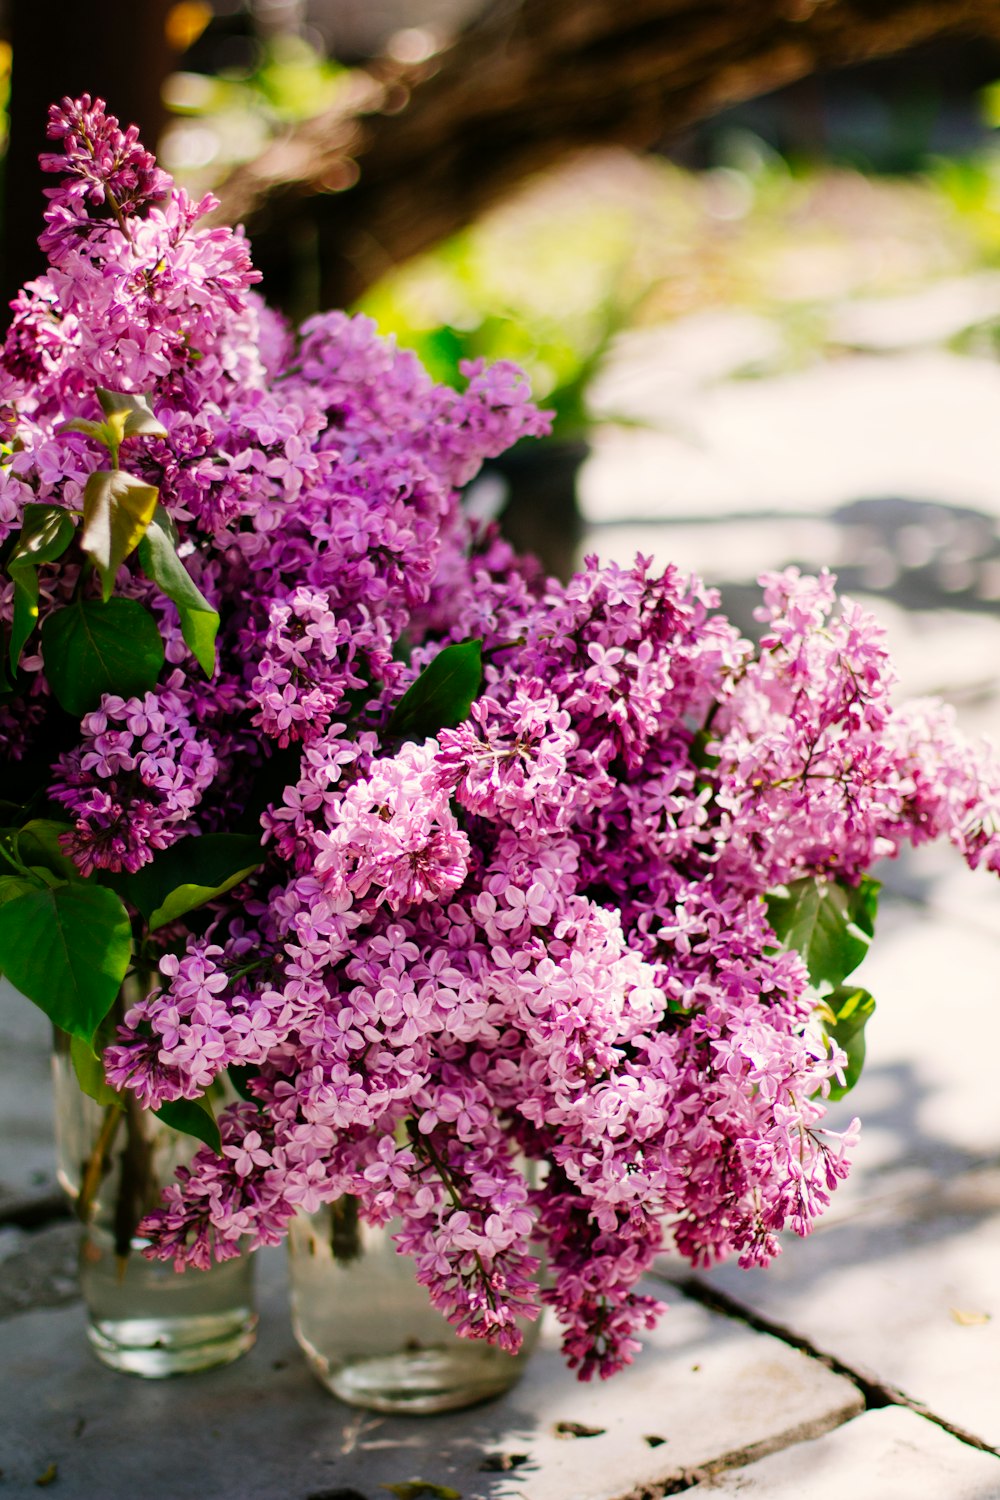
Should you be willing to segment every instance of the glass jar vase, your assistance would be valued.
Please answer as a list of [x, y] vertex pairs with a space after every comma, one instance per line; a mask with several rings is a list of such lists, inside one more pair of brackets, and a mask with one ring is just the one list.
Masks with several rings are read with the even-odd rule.
[[124, 1107], [102, 1106], [81, 1092], [73, 1067], [68, 1036], [57, 1031], [53, 1059], [56, 1150], [59, 1181], [81, 1220], [79, 1267], [81, 1291], [88, 1310], [88, 1338], [100, 1361], [115, 1369], [151, 1379], [192, 1372], [232, 1362], [253, 1345], [256, 1334], [252, 1255], [245, 1254], [205, 1270], [175, 1271], [169, 1263], [147, 1260], [141, 1252], [146, 1242], [134, 1233], [139, 1220], [159, 1202], [161, 1188], [171, 1181], [176, 1167], [189, 1161], [200, 1143], [170, 1128], [129, 1098]]
[[299, 1213], [291, 1224], [289, 1234], [291, 1308], [294, 1333], [315, 1375], [334, 1395], [351, 1405], [388, 1413], [428, 1414], [458, 1409], [502, 1394], [519, 1380], [540, 1332], [540, 1320], [520, 1324], [525, 1342], [515, 1356], [480, 1340], [461, 1337], [429, 1300], [427, 1289], [418, 1283], [411, 1258], [398, 1253], [392, 1237], [400, 1226], [394, 1222], [380, 1228], [368, 1225], [358, 1215], [356, 1199], [346, 1197], [312, 1214]]

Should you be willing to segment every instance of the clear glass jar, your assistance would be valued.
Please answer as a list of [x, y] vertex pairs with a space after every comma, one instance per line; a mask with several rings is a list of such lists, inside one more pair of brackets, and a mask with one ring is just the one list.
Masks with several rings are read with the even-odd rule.
[[161, 1188], [171, 1180], [176, 1166], [189, 1162], [199, 1142], [171, 1129], [132, 1102], [123, 1109], [102, 1107], [80, 1091], [71, 1059], [69, 1038], [57, 1031], [53, 1059], [56, 1149], [59, 1181], [82, 1219], [79, 1267], [81, 1289], [89, 1314], [88, 1337], [100, 1361], [114, 1369], [151, 1378], [187, 1373], [231, 1362], [251, 1347], [256, 1337], [252, 1255], [246, 1254], [208, 1269], [175, 1272], [169, 1263], [148, 1261], [140, 1252], [146, 1243], [133, 1232], [142, 1215], [158, 1203]]
[[295, 1335], [315, 1375], [335, 1396], [352, 1405], [383, 1412], [425, 1414], [458, 1409], [502, 1394], [518, 1381], [539, 1335], [539, 1321], [521, 1323], [525, 1342], [515, 1356], [482, 1341], [462, 1338], [430, 1302], [425, 1288], [418, 1283], [411, 1259], [397, 1252], [392, 1238], [399, 1224], [375, 1228], [359, 1220], [355, 1198], [343, 1198], [311, 1215], [299, 1214], [290, 1225], [289, 1240], [292, 1321]]

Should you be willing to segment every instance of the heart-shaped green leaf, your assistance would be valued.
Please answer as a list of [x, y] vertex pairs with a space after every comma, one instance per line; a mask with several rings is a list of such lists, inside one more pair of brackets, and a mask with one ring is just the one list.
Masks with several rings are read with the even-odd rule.
[[162, 506], [157, 506], [156, 511], [139, 546], [139, 560], [144, 571], [177, 607], [184, 640], [207, 676], [213, 676], [215, 669], [215, 640], [219, 625], [219, 615], [199, 590], [177, 554], [167, 513]]
[[420, 739], [436, 734], [440, 728], [457, 726], [466, 718], [482, 683], [482, 639], [471, 639], [444, 648], [422, 672], [393, 710], [388, 726], [389, 733], [403, 738]]
[[250, 1082], [259, 1076], [261, 1070], [255, 1065], [242, 1065], [230, 1064], [226, 1070], [227, 1077], [235, 1092], [242, 1100], [255, 1104], [259, 1110], [263, 1107], [249, 1087]]
[[258, 868], [260, 860], [240, 868], [218, 884], [210, 886], [191, 882], [184, 883], [175, 888], [151, 914], [149, 920], [149, 931], [153, 932], [231, 890]]
[[767, 899], [768, 920], [782, 946], [799, 952], [806, 964], [811, 983], [821, 995], [835, 989], [859, 965], [867, 952], [873, 935], [879, 883], [866, 877], [856, 886], [811, 875], [769, 893]]
[[164, 662], [163, 644], [153, 615], [135, 600], [116, 598], [104, 603], [94, 600], [80, 600], [49, 615], [41, 628], [42, 646], [46, 677], [59, 703], [70, 713], [81, 716], [97, 707], [103, 693], [114, 693], [126, 698], [145, 692], [154, 686]]
[[154, 1112], [160, 1120], [174, 1129], [193, 1136], [220, 1154], [222, 1149], [221, 1136], [210, 1101], [205, 1094], [193, 1100], [181, 1099], [163, 1104]]
[[840, 986], [825, 998], [819, 1012], [827, 1036], [847, 1054], [847, 1064], [844, 1071], [844, 1084], [832, 1080], [829, 1095], [831, 1100], [838, 1100], [853, 1089], [861, 1075], [866, 1055], [865, 1027], [875, 1010], [875, 1001], [867, 989], [851, 986]]
[[102, 579], [103, 596], [106, 602], [110, 597], [119, 567], [141, 541], [152, 518], [158, 501], [158, 489], [123, 471], [116, 469], [96, 471], [90, 474], [85, 487], [83, 500], [84, 522], [80, 540], [84, 550], [94, 563]]
[[231, 889], [262, 864], [263, 854], [258, 841], [250, 835], [230, 834], [207, 834], [185, 837], [157, 854], [152, 861], [133, 874], [118, 874], [107, 878], [109, 883], [146, 918], [152, 932]]
[[74, 521], [70, 513], [60, 506], [30, 502], [25, 505], [21, 530], [9, 559], [9, 566], [27, 562], [35, 565], [56, 560], [67, 548], [74, 534]]
[[[22, 895], [35, 891], [38, 887], [36, 882], [21, 875], [0, 875], [0, 906]], [[0, 963], [0, 973], [4, 972]]]
[[14, 605], [10, 640], [9, 657], [10, 667], [13, 672], [17, 671], [24, 646], [37, 624], [39, 611], [39, 583], [35, 567], [23, 564], [9, 567], [8, 572], [14, 587]]
[[115, 1000], [131, 959], [132, 939], [128, 915], [114, 891], [95, 885], [65, 885], [27, 891], [0, 905], [0, 969], [13, 986], [42, 1009], [56, 1025], [73, 1036], [89, 1041]]
[[59, 424], [55, 429], [57, 436], [66, 433], [78, 433], [100, 442], [106, 447], [110, 449], [121, 441], [111, 430], [106, 423], [93, 421], [82, 418], [74, 418]]
[[43, 867], [62, 880], [73, 882], [83, 882], [84, 878], [70, 856], [63, 850], [60, 838], [73, 830], [69, 823], [45, 819], [33, 819], [23, 826], [17, 834], [17, 855], [27, 867]]
[[122, 1096], [106, 1082], [103, 1061], [89, 1041], [73, 1035], [70, 1040], [71, 1058], [78, 1083], [83, 1093], [103, 1107], [123, 1104]]
[[10, 663], [12, 671], [16, 671], [24, 645], [37, 624], [39, 593], [37, 566], [57, 560], [71, 543], [75, 529], [73, 519], [67, 511], [58, 506], [30, 503], [25, 506], [21, 531], [8, 561], [7, 571], [14, 586], [14, 607], [10, 644]]

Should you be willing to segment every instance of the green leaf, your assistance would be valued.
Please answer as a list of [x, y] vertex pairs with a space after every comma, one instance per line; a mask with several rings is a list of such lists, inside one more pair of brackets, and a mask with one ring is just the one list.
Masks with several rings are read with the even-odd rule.
[[184, 640], [207, 676], [211, 677], [216, 669], [215, 641], [219, 625], [219, 615], [198, 589], [177, 554], [166, 511], [158, 505], [155, 514], [139, 546], [139, 560], [144, 571], [177, 607]]
[[240, 1098], [257, 1106], [259, 1110], [262, 1106], [257, 1096], [250, 1091], [249, 1083], [260, 1075], [260, 1069], [255, 1064], [242, 1065], [230, 1064], [226, 1070], [227, 1075], [233, 1089]]
[[141, 541], [153, 516], [158, 500], [158, 489], [121, 470], [97, 470], [88, 476], [83, 499], [84, 523], [80, 538], [81, 546], [94, 563], [101, 577], [104, 601], [110, 598], [119, 567]]
[[832, 1101], [842, 1098], [854, 1088], [862, 1072], [866, 1053], [865, 1027], [875, 1010], [875, 1001], [866, 989], [850, 986], [840, 986], [824, 999], [819, 1011], [827, 1037], [844, 1050], [847, 1056], [847, 1064], [844, 1071], [844, 1084], [832, 1081], [829, 1096]]
[[67, 510], [59, 506], [29, 502], [24, 506], [24, 518], [19, 535], [9, 559], [9, 566], [25, 563], [35, 566], [56, 560], [65, 551], [73, 537], [75, 527], [73, 518]]
[[28, 868], [42, 867], [63, 880], [82, 883], [84, 879], [74, 862], [64, 851], [60, 843], [61, 836], [72, 831], [70, 823], [44, 819], [33, 819], [26, 824], [17, 834], [17, 855]]
[[154, 1112], [159, 1119], [172, 1128], [196, 1138], [220, 1154], [222, 1149], [221, 1136], [210, 1101], [205, 1094], [193, 1100], [181, 1099], [163, 1104]]
[[402, 738], [419, 739], [436, 734], [440, 728], [457, 726], [467, 717], [472, 703], [479, 692], [482, 679], [482, 639], [471, 639], [443, 649], [422, 672], [393, 710], [388, 726], [389, 732]]
[[165, 531], [170, 542], [176, 550], [180, 543], [180, 534], [176, 523], [170, 513], [162, 504], [158, 504], [154, 516], [154, 522], [161, 530]]
[[0, 905], [0, 969], [15, 988], [40, 1007], [61, 1030], [89, 1041], [116, 998], [131, 957], [131, 929], [127, 913], [114, 892], [98, 885], [66, 885], [27, 891]]
[[8, 573], [14, 586], [14, 607], [10, 645], [10, 663], [12, 671], [16, 671], [25, 644], [37, 624], [39, 594], [38, 565], [56, 560], [66, 549], [72, 540], [75, 528], [72, 517], [62, 507], [30, 503], [25, 506], [22, 528], [8, 563]]
[[693, 736], [690, 749], [690, 757], [692, 765], [700, 770], [713, 769], [719, 765], [719, 756], [708, 751], [708, 745], [717, 742], [717, 737], [709, 729], [701, 728]]
[[109, 449], [116, 443], [116, 436], [109, 428], [106, 423], [101, 423], [81, 418], [76, 418], [65, 421], [56, 427], [55, 432], [60, 435], [64, 433], [79, 433], [100, 442]]
[[153, 932], [193, 910], [197, 909], [233, 888], [259, 867], [261, 860], [257, 859], [254, 863], [244, 866], [216, 885], [189, 883], [182, 884], [169, 894], [161, 905], [153, 911], [149, 919], [149, 931]]
[[77, 1036], [70, 1038], [71, 1059], [81, 1091], [103, 1107], [122, 1103], [122, 1095], [106, 1083], [103, 1060], [94, 1049], [91, 1043]]
[[39, 611], [39, 585], [36, 568], [24, 564], [7, 568], [14, 587], [14, 603], [9, 654], [11, 672], [17, 671], [23, 649], [37, 623]]
[[155, 685], [164, 661], [163, 644], [153, 615], [135, 600], [116, 598], [104, 603], [94, 600], [80, 600], [47, 616], [41, 634], [46, 677], [60, 705], [70, 713], [81, 716], [97, 707], [104, 692], [129, 697], [144, 693]]
[[[0, 875], [0, 907], [21, 895], [35, 891], [38, 887], [35, 883], [19, 875]], [[0, 973], [4, 972], [2, 962], [0, 962]]]
[[155, 415], [150, 404], [150, 397], [144, 395], [115, 392], [98, 387], [96, 393], [106, 417], [110, 419], [117, 416], [120, 420], [123, 436], [142, 435], [167, 438], [167, 429]]
[[769, 893], [766, 899], [769, 922], [782, 947], [799, 951], [806, 964], [811, 983], [821, 995], [837, 988], [865, 957], [873, 934], [879, 884], [866, 876], [857, 887], [817, 876], [804, 878]]
[[145, 917], [152, 931], [223, 894], [244, 879], [263, 862], [263, 854], [258, 840], [251, 836], [236, 834], [207, 834], [185, 837], [161, 852], [149, 863], [133, 874], [109, 876], [109, 883]]

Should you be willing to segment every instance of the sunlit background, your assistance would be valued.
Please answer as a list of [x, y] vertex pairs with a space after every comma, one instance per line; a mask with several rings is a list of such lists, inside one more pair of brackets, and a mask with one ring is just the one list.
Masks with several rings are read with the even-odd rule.
[[[445, 381], [457, 381], [465, 358], [514, 358], [554, 417], [552, 438], [515, 453], [477, 481], [467, 500], [563, 574], [587, 551], [629, 562], [637, 550], [707, 577], [742, 628], [752, 632], [757, 574], [789, 564], [836, 570], [842, 589], [870, 603], [885, 625], [906, 693], [945, 694], [971, 731], [1000, 729], [1000, 48], [975, 42], [939, 44], [880, 63], [811, 78], [717, 116], [642, 156], [605, 144], [515, 188], [497, 208], [418, 259], [387, 270], [357, 304]], [[780, 1324], [814, 1330], [819, 1345], [856, 1357], [841, 1329], [877, 1330], [890, 1297], [872, 1269], [897, 1249], [849, 1223], [858, 1203], [904, 1185], [915, 1193], [928, 1239], [919, 1279], [936, 1289], [957, 1247], [975, 1246], [960, 1218], [940, 1243], [926, 1183], [953, 1183], [996, 1154], [996, 887], [925, 851], [896, 869], [867, 983], [879, 999], [865, 1077], [844, 1108], [865, 1117], [864, 1155], [842, 1198], [848, 1248], [835, 1228], [753, 1293]], [[350, 105], [372, 59], [432, 65], [481, 6], [474, 0], [178, 0], [166, 11], [167, 43], [176, 61], [164, 84], [160, 160], [195, 195], [222, 187], [233, 172], [315, 116]], [[5, 1173], [21, 1191], [52, 1183], [44, 1038], [17, 1012], [0, 1039], [9, 1062], [6, 1105], [0, 1077], [0, 1121], [18, 1149]], [[931, 1403], [953, 1375], [919, 1319], [885, 1337], [904, 1351], [893, 1378]], [[995, 1189], [982, 1199], [983, 1268], [966, 1268], [942, 1305], [940, 1338], [957, 1336], [947, 1306], [995, 1307]], [[318, 307], [319, 250], [308, 238], [296, 246], [294, 283], [262, 287], [300, 315]], [[0, 5], [0, 133], [6, 134], [13, 12], [24, 0]], [[996, 1370], [981, 1354], [967, 1379], [991, 1402]], [[39, 1252], [26, 1235], [14, 1247], [26, 1262]], [[860, 1334], [858, 1366], [876, 1367]], [[17, 215], [37, 226], [42, 200]], [[354, 184], [347, 171], [330, 195]]]
[[[877, 599], [911, 689], [949, 691], [973, 717], [991, 715], [1000, 629], [1000, 50], [972, 42], [940, 44], [876, 64], [813, 77], [717, 116], [650, 155], [599, 147], [516, 189], [498, 208], [420, 258], [388, 270], [357, 304], [419, 355], [435, 378], [456, 382], [464, 358], [513, 358], [527, 370], [539, 401], [554, 411], [553, 438], [496, 466], [470, 499], [483, 510], [497, 510], [513, 538], [565, 574], [587, 549], [625, 560], [638, 549], [697, 571], [722, 586], [727, 606], [751, 629], [753, 580], [759, 570], [789, 563], [836, 568], [845, 589]], [[167, 122], [158, 145], [162, 161], [195, 195], [215, 187], [299, 123], [349, 102], [372, 59], [433, 60], [484, 7], [471, 0], [180, 0], [165, 13], [173, 69], [161, 87]], [[295, 286], [263, 287], [299, 315], [317, 306], [316, 247], [297, 250]], [[9, 91], [11, 45], [2, 43], [0, 93]]]

